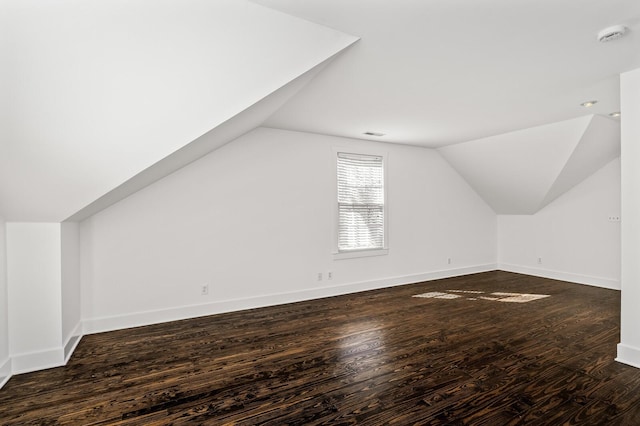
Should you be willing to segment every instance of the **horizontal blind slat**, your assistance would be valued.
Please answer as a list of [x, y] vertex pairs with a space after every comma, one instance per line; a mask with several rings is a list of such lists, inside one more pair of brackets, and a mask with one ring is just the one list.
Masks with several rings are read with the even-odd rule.
[[384, 247], [384, 192], [383, 169], [383, 158], [379, 156], [345, 153], [338, 153], [337, 165], [338, 191], [338, 215], [339, 219], [338, 240], [339, 250], [346, 250], [380, 248]]

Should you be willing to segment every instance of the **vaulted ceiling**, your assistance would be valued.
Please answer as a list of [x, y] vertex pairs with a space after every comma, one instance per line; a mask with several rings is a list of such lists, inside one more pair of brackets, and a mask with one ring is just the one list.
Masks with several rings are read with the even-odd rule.
[[[40, 0], [5, 0], [0, 3], [0, 92], [0, 214], [10, 221], [60, 221], [67, 218], [82, 219], [259, 125], [279, 128], [421, 146], [438, 149], [498, 213], [532, 213], [589, 174], [606, 158], [615, 155], [619, 120], [607, 116], [619, 108], [619, 73], [640, 67], [640, 3], [636, 0], [393, 0], [162, 0], [112, 0], [44, 2]], [[595, 38], [599, 30], [614, 24], [624, 24], [631, 30], [620, 40], [600, 44]], [[531, 152], [542, 168], [519, 167], [523, 152]], [[579, 104], [592, 98], [600, 101], [588, 110]], [[385, 136], [374, 138], [363, 135], [367, 131], [384, 132]]]
[[[636, 0], [393, 0], [253, 0], [259, 3], [359, 37], [360, 41], [265, 123], [273, 127], [367, 139], [363, 131], [385, 132], [378, 140], [435, 147], [468, 141], [592, 114], [606, 114], [619, 110], [619, 73], [640, 67], [640, 2]], [[616, 24], [624, 24], [631, 29], [625, 38], [608, 43], [598, 43], [598, 31]], [[593, 98], [600, 102], [587, 111], [579, 104]]]
[[[106, 0], [82, 1], [3, 0], [0, 4], [0, 192], [0, 214], [8, 221], [58, 222], [75, 214], [100, 199], [114, 201], [133, 190], [176, 169], [263, 122], [311, 77], [314, 69], [353, 43], [358, 38], [242, 0]], [[196, 146], [182, 150], [197, 139]]]

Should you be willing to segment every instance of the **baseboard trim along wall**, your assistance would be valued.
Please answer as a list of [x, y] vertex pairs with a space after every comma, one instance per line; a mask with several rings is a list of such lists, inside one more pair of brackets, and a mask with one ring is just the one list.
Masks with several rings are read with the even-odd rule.
[[73, 353], [75, 349], [79, 343], [82, 337], [82, 324], [83, 323], [79, 322], [67, 338], [64, 347], [63, 351], [64, 357], [64, 363], [66, 364]]
[[0, 389], [6, 384], [11, 377], [12, 375], [12, 362], [11, 358], [7, 358], [7, 359], [1, 362], [0, 363]]
[[58, 348], [53, 348], [48, 350], [22, 354], [12, 355], [12, 374], [21, 374], [56, 367], [64, 365], [63, 347]]
[[518, 265], [500, 263], [497, 268], [502, 271], [519, 273], [534, 276], [564, 281], [616, 290], [620, 290], [620, 284], [619, 280], [578, 274], [544, 269]]
[[64, 364], [66, 364], [80, 341], [82, 336], [77, 335], [79, 336], [72, 336], [65, 346], [64, 347], [63, 352], [64, 360]]
[[426, 281], [495, 270], [496, 264], [481, 265], [410, 275], [325, 287], [309, 289], [293, 292], [265, 295], [255, 297], [220, 301], [211, 303], [171, 308], [160, 310], [135, 313], [119, 316], [96, 318], [83, 320], [83, 334], [90, 334], [116, 330], [184, 319], [250, 309], [315, 299], [359, 292]]
[[615, 360], [621, 363], [629, 365], [640, 369], [640, 348], [629, 346], [621, 343], [617, 345], [617, 356]]
[[65, 342], [64, 346], [43, 351], [19, 354], [13, 355], [0, 365], [0, 389], [4, 386], [13, 375], [27, 373], [66, 365], [73, 352], [82, 338], [81, 331], [83, 325], [79, 322]]

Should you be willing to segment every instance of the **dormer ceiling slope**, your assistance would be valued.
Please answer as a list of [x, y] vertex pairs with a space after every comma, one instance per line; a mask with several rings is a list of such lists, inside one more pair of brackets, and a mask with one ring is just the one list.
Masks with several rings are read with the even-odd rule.
[[467, 181], [497, 214], [533, 214], [598, 170], [620, 154], [620, 126], [618, 121], [598, 116], [588, 116], [490, 137], [440, 148], [439, 152]]
[[[200, 155], [257, 126], [314, 75], [313, 69], [357, 41], [356, 37], [279, 12], [245, 0], [136, 0], [50, 1], [32, 0], [6, 0], [0, 3], [0, 169], [0, 213], [7, 221], [42, 222], [59, 222], [76, 213], [174, 153], [180, 158], [172, 164], [185, 164], [196, 159], [187, 156]], [[181, 149], [204, 135], [208, 143], [199, 140], [195, 149]], [[152, 173], [143, 174], [144, 179], [128, 188], [147, 182]], [[155, 178], [161, 177], [160, 168], [154, 167]], [[221, 130], [213, 134], [208, 133], [222, 125]]]

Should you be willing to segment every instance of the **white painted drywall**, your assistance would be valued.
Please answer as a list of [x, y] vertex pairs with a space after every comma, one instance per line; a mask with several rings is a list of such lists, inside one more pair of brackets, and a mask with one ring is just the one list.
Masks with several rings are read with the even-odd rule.
[[532, 214], [538, 211], [545, 197], [581, 139], [591, 120], [590, 116], [578, 118], [517, 131], [445, 147], [438, 150], [498, 214]]
[[7, 264], [9, 319], [9, 339], [10, 355], [13, 357], [40, 353], [60, 349], [61, 342], [61, 257], [60, 224], [50, 223], [7, 223], [6, 228], [7, 250]]
[[4, 378], [10, 373], [10, 365], [8, 365], [9, 357], [9, 342], [8, 319], [8, 315], [7, 282], [6, 257], [6, 225], [4, 220], [0, 215], [0, 387]]
[[621, 74], [622, 152], [622, 177], [621, 181], [622, 193], [622, 272], [621, 282], [622, 290], [621, 315], [621, 342], [618, 346], [618, 360], [625, 363], [640, 367], [640, 311], [640, 261], [640, 119], [640, 68]]
[[1, 5], [0, 22], [3, 34], [0, 41], [0, 90], [3, 94], [0, 107], [0, 192], [5, 220], [13, 222], [60, 222], [135, 175], [239, 113], [354, 42], [358, 38], [243, 0], [94, 0], [90, 2], [79, 0], [44, 1], [36, 0], [4, 0]]
[[[620, 276], [620, 222], [609, 222], [609, 216], [620, 216], [620, 159], [615, 159], [601, 169], [533, 215], [498, 215], [498, 264], [501, 269], [613, 288], [619, 288]], [[537, 262], [540, 257], [543, 263]]]
[[81, 303], [80, 294], [81, 290], [80, 279], [79, 227], [79, 222], [62, 222], [61, 227], [61, 295], [62, 332], [61, 339], [63, 346], [72, 337], [78, 335], [80, 331], [81, 309]]
[[[495, 266], [496, 215], [435, 150], [263, 128], [259, 128], [80, 223], [83, 320], [90, 321], [185, 306], [266, 296], [272, 304], [287, 299], [281, 295], [317, 289], [316, 295], [329, 294], [331, 287], [488, 264]], [[335, 183], [332, 164], [336, 146], [363, 153], [372, 150], [388, 152], [387, 162], [389, 229], [389, 255], [335, 261], [332, 254]], [[208, 296], [200, 295], [203, 284], [210, 285]], [[316, 280], [318, 272], [324, 273], [323, 281]], [[333, 273], [333, 280], [326, 280], [328, 270]], [[155, 320], [166, 319], [161, 312]]]
[[576, 147], [539, 207], [542, 208], [564, 193], [578, 184], [613, 160], [620, 157], [620, 119], [594, 115]]

